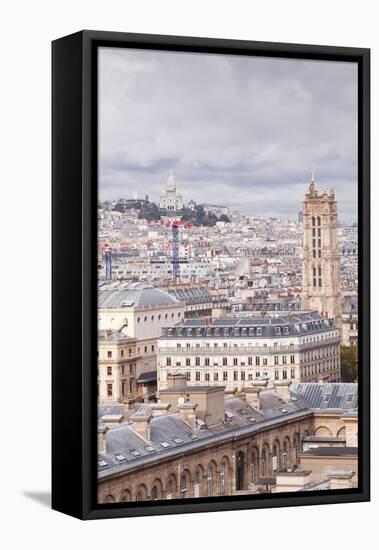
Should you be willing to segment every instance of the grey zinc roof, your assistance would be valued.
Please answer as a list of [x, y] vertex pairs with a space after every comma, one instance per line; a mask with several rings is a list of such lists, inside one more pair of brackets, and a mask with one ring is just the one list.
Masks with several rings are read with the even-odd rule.
[[169, 294], [173, 296], [181, 302], [188, 304], [196, 304], [207, 303], [212, 302], [212, 297], [208, 289], [204, 287], [180, 287], [172, 289], [168, 289]]
[[[106, 444], [107, 454], [99, 456], [99, 477], [103, 477], [153, 460], [156, 455], [164, 457], [173, 456], [179, 452], [184, 452], [204, 446], [213, 441], [221, 441], [238, 433], [253, 433], [257, 430], [311, 414], [311, 408], [317, 408], [309, 405], [303, 395], [308, 393], [302, 386], [306, 386], [312, 390], [312, 386], [324, 387], [333, 386], [334, 398], [337, 402], [338, 396], [353, 394], [355, 384], [294, 384], [291, 393], [292, 397], [296, 396], [296, 400], [283, 401], [277, 394], [274, 389], [268, 389], [261, 392], [260, 397], [261, 407], [259, 411], [249, 406], [245, 399], [238, 397], [225, 398], [225, 412], [230, 413], [225, 416], [225, 421], [221, 421], [213, 426], [206, 426], [201, 429], [193, 429], [180, 419], [179, 413], [171, 413], [150, 418], [150, 441], [146, 440], [135, 432], [131, 423], [126, 423], [106, 431]], [[151, 410], [150, 404], [141, 404], [136, 407], [134, 414], [149, 414]], [[353, 450], [346, 451], [342, 448], [321, 448], [318, 452], [345, 453]], [[317, 405], [321, 400], [316, 398], [317, 392], [310, 390], [311, 402]], [[344, 409], [345, 403], [344, 399], [339, 399], [342, 409], [350, 413], [351, 409]], [[109, 414], [115, 412], [114, 405], [109, 405]], [[119, 460], [115, 455], [122, 455], [123, 459]], [[108, 412], [104, 406], [102, 414]]]
[[123, 333], [124, 332], [108, 329], [102, 329], [98, 331], [98, 341], [101, 342], [120, 342], [133, 340], [134, 339], [130, 337]]
[[[211, 438], [224, 436], [239, 430], [251, 430], [265, 422], [274, 422], [288, 416], [309, 414], [308, 410], [303, 408], [298, 402], [286, 405], [286, 413], [280, 412], [283, 405], [274, 390], [267, 390], [261, 394], [262, 411], [258, 411], [249, 406], [243, 398], [237, 397], [232, 397], [225, 400], [225, 410], [230, 413], [227, 418], [216, 425], [193, 429], [180, 418], [179, 413], [171, 413], [152, 417], [150, 423], [150, 440], [147, 441], [135, 432], [131, 423], [126, 423], [111, 429], [106, 434], [106, 455], [102, 455], [98, 458], [105, 461], [108, 466], [99, 468], [99, 475], [105, 475], [126, 466], [152, 459], [158, 453], [163, 456], [177, 452], [181, 448], [189, 449], [203, 444]], [[152, 410], [149, 404], [143, 404], [136, 407], [135, 416], [147, 414]], [[115, 457], [120, 454], [126, 458], [121, 462]], [[150, 450], [145, 448], [150, 446]]]
[[109, 309], [135, 306], [136, 307], [143, 307], [174, 304], [181, 304], [178, 300], [167, 292], [159, 288], [155, 288], [150, 285], [142, 283], [131, 283], [133, 284], [123, 285], [121, 284], [115, 287], [110, 287], [104, 286], [100, 287], [98, 295], [98, 308], [103, 309]]
[[[222, 337], [226, 336], [229, 338], [245, 336], [250, 338], [253, 336], [276, 338], [292, 336], [301, 336], [311, 334], [323, 333], [326, 331], [331, 331], [335, 329], [335, 325], [333, 320], [322, 317], [318, 312], [297, 313], [282, 316], [261, 318], [255, 317], [244, 318], [238, 317], [231, 317], [220, 319], [214, 319], [210, 322], [206, 318], [198, 319], [187, 319], [182, 323], [163, 327], [163, 338], [171, 337], [175, 339], [178, 335], [182, 338], [189, 337]], [[234, 329], [248, 329], [254, 334], [250, 334], [243, 335], [241, 330], [236, 335]], [[189, 329], [196, 329], [195, 334], [193, 330], [188, 334]], [[228, 334], [224, 334], [227, 327], [229, 330]], [[217, 328], [219, 334], [214, 333]], [[258, 326], [260, 330], [258, 335], [257, 330]], [[167, 332], [170, 328], [170, 334]]]
[[99, 421], [103, 416], [116, 415], [123, 415], [124, 413], [124, 406], [116, 403], [112, 404], [106, 405], [98, 405], [97, 411]]
[[358, 405], [358, 388], [357, 384], [351, 383], [327, 383], [323, 384], [315, 383], [296, 383], [291, 386], [291, 393], [293, 393], [312, 409], [341, 409], [345, 411], [352, 411], [357, 409]]

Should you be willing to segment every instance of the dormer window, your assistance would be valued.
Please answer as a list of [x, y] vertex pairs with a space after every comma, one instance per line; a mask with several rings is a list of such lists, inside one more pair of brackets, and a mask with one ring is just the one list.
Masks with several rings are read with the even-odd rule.
[[202, 330], [203, 329], [199, 328], [197, 330], [197, 335], [200, 336], [202, 335]]
[[192, 328], [188, 328], [187, 332], [188, 336], [192, 336]]
[[246, 336], [247, 334], [247, 328], [242, 328], [242, 336]]
[[224, 335], [227, 336], [229, 335], [229, 328], [224, 328]]
[[219, 336], [220, 334], [220, 330], [221, 329], [217, 328], [215, 330], [215, 336]]
[[261, 335], [262, 333], [262, 327], [257, 327], [256, 332], [257, 335]]
[[249, 329], [249, 335], [252, 336], [254, 335], [254, 328], [252, 327], [250, 328]]
[[235, 328], [234, 332], [235, 336], [239, 336], [240, 334], [240, 330], [239, 328]]
[[207, 328], [206, 333], [207, 336], [211, 336], [212, 332], [211, 328]]
[[275, 331], [276, 335], [280, 335], [281, 333], [281, 327], [277, 326], [276, 328], [275, 326]]

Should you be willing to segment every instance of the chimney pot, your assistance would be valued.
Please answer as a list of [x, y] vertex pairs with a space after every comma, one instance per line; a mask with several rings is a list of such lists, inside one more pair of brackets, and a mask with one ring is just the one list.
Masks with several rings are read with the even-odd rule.
[[171, 406], [171, 404], [169, 403], [158, 402], [160, 403], [155, 403], [151, 404], [151, 408], [153, 412], [153, 416], [158, 416], [163, 415], [167, 413]]
[[252, 381], [250, 386], [245, 386], [244, 389], [246, 402], [252, 407], [258, 410], [260, 409], [260, 392], [267, 387], [268, 382], [267, 379], [257, 379]]
[[186, 375], [185, 374], [177, 373], [169, 373], [167, 376], [167, 387], [169, 388], [185, 386], [187, 385]]
[[131, 418], [133, 424], [133, 428], [135, 431], [137, 433], [146, 440], [149, 441], [150, 439], [150, 423], [152, 415], [151, 411], [138, 413], [138, 410]]
[[178, 406], [180, 419], [194, 429], [196, 428], [196, 412], [197, 404], [192, 402], [185, 402], [183, 403], [179, 403]]

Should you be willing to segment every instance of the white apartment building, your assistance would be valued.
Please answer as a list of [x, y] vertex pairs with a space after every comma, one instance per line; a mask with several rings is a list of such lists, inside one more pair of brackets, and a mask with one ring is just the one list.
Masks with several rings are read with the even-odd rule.
[[227, 391], [241, 390], [256, 378], [267, 377], [271, 383], [277, 380], [289, 380], [293, 382], [335, 382], [340, 380], [340, 336], [333, 319], [323, 317], [317, 312], [298, 312], [279, 317], [200, 319], [187, 319], [183, 323], [164, 327], [162, 336], [158, 340], [158, 392], [168, 386], [167, 375], [171, 373], [183, 373], [192, 385], [225, 385]]

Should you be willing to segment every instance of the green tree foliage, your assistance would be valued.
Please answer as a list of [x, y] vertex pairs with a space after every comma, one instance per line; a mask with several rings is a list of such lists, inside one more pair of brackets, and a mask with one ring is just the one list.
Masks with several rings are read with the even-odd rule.
[[118, 202], [114, 207], [113, 210], [116, 211], [123, 213], [125, 212], [125, 207], [122, 203]]
[[[128, 203], [121, 201], [117, 202], [113, 209], [115, 210], [124, 213], [133, 208], [139, 210], [138, 217], [140, 219], [145, 219], [149, 221], [159, 221], [163, 215], [165, 217], [166, 211], [160, 209], [156, 203], [147, 200], [143, 201], [135, 200], [137, 201], [128, 201]], [[183, 222], [190, 223], [196, 226], [214, 226], [219, 220], [230, 224], [230, 219], [224, 214], [218, 218], [214, 213], [206, 213], [202, 205], [196, 205], [194, 210], [184, 207], [178, 214]]]
[[358, 350], [357, 346], [341, 346], [341, 376], [342, 382], [358, 382]]
[[145, 204], [140, 207], [138, 218], [141, 219], [145, 219], [149, 221], [153, 221], [160, 220], [161, 218], [160, 211], [156, 203], [152, 202], [146, 202]]

